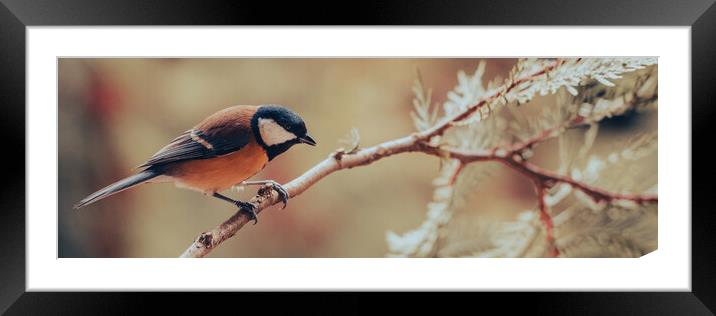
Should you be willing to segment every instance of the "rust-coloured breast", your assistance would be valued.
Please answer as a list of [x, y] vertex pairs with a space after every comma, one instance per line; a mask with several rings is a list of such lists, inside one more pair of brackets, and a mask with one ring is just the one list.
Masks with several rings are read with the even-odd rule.
[[267, 155], [264, 149], [252, 139], [246, 146], [235, 152], [214, 158], [207, 159], [193, 160], [177, 163], [168, 174], [173, 177], [177, 186], [190, 188], [207, 193], [211, 193], [225, 190], [249, 178], [262, 170], [265, 165], [268, 161]]

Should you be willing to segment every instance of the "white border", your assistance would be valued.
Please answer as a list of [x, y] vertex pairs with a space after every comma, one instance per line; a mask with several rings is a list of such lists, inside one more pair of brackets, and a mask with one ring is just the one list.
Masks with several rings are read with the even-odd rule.
[[[545, 27], [409, 27], [330, 28], [142, 27], [29, 27], [27, 31], [27, 138], [27, 290], [187, 290], [208, 289], [221, 290], [244, 289], [456, 289], [523, 290], [690, 290], [690, 41], [690, 27], [612, 28], [576, 27], [563, 28]], [[253, 259], [57, 259], [57, 164], [48, 161], [57, 154], [56, 57], [62, 56], [435, 56], [659, 56], [660, 113], [659, 118], [659, 170], [660, 180], [659, 250], [640, 259]]]

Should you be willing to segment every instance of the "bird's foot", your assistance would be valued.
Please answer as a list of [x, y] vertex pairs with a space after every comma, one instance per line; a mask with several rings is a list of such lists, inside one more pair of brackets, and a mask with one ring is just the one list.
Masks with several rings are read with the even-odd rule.
[[287, 190], [280, 184], [273, 180], [260, 180], [258, 181], [245, 181], [241, 184], [248, 185], [269, 185], [278, 193], [280, 201], [284, 203], [282, 209], [286, 208], [288, 200], [290, 196]]
[[278, 194], [280, 199], [283, 203], [283, 205], [282, 209], [285, 209], [287, 205], [288, 200], [290, 197], [288, 192], [283, 186], [278, 183], [274, 181], [273, 180], [271, 184], [273, 188]]
[[247, 202], [239, 201], [235, 201], [235, 205], [243, 212], [246, 213], [249, 218], [249, 220], [253, 220], [254, 221], [254, 225], [257, 224], [258, 220], [256, 211], [256, 207], [252, 204]]

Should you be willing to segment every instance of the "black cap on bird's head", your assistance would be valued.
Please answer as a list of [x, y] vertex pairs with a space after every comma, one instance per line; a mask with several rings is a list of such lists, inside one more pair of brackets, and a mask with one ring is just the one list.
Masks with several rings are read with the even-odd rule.
[[317, 144], [307, 132], [307, 129], [303, 120], [299, 115], [284, 106], [278, 105], [262, 105], [257, 110], [252, 119], [251, 123], [254, 134], [257, 140], [266, 150], [270, 160], [289, 149], [292, 145], [302, 143], [314, 146]]

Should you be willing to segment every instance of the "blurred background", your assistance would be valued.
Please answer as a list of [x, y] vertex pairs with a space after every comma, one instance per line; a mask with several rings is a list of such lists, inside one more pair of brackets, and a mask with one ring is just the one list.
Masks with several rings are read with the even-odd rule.
[[[273, 179], [283, 184], [298, 176], [343, 144], [339, 143], [354, 127], [359, 130], [362, 147], [410, 134], [414, 129], [409, 113], [412, 109], [412, 85], [419, 68], [425, 85], [433, 90], [433, 102], [444, 103], [446, 93], [455, 86], [457, 71], [475, 72], [480, 59], [245, 59], [87, 59], [61, 58], [59, 64], [59, 257], [177, 257], [199, 234], [226, 220], [237, 210], [226, 203], [193, 191], [177, 189], [171, 184], [148, 184], [113, 196], [77, 211], [71, 208], [74, 203], [103, 186], [133, 173], [135, 168], [175, 137], [215, 111], [232, 105], [277, 103], [289, 106], [303, 117], [319, 146], [296, 146], [273, 161], [253, 179]], [[258, 226], [248, 225], [211, 253], [210, 257], [382, 257], [388, 252], [384, 234], [389, 230], [401, 233], [421, 225], [433, 190], [431, 183], [439, 169], [439, 159], [421, 154], [403, 154], [379, 161], [369, 166], [333, 173], [290, 202], [287, 208], [273, 207], [261, 213]], [[518, 174], [501, 169], [491, 175], [490, 182], [473, 200], [482, 204], [483, 215], [503, 219], [513, 219], [518, 212], [534, 207], [532, 185]], [[516, 61], [512, 59], [489, 59], [484, 78], [505, 77]], [[254, 187], [241, 192], [229, 192], [230, 196], [245, 200], [256, 194]], [[557, 154], [546, 147], [540, 154], [548, 157]], [[536, 156], [537, 163], [550, 161]]]

